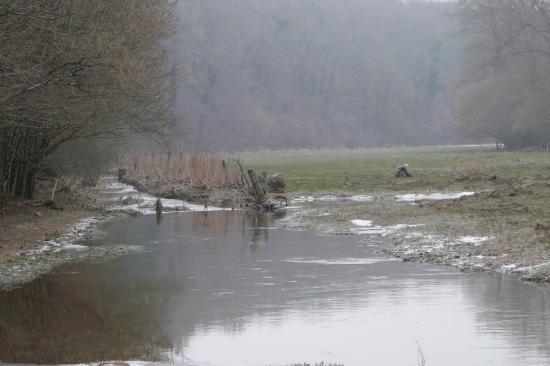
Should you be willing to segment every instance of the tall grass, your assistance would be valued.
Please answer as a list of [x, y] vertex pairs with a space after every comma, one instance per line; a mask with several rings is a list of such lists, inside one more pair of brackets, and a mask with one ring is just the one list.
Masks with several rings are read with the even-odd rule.
[[224, 160], [223, 156], [218, 154], [202, 153], [187, 153], [183, 151], [152, 151], [150, 152], [134, 152], [128, 153], [125, 160], [126, 164], [125, 168], [128, 175], [138, 178], [156, 179], [162, 181], [182, 184], [197, 185], [220, 186], [234, 183], [239, 181], [240, 175], [235, 161]]

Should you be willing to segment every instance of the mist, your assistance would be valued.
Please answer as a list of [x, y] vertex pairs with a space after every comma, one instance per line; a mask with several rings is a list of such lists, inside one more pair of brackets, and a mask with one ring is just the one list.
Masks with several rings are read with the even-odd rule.
[[464, 41], [457, 33], [456, 19], [453, 15], [455, 4], [446, 2], [403, 2], [395, 0], [349, 0], [336, 2], [328, 0], [287, 0], [268, 2], [255, 0], [207, 1], [191, 0], [179, 3], [179, 24], [174, 44], [174, 56], [181, 76], [174, 105], [179, 130], [185, 137], [185, 145], [192, 150], [233, 150], [323, 147], [366, 147], [396, 145], [425, 145], [457, 142], [454, 88], [459, 70]]

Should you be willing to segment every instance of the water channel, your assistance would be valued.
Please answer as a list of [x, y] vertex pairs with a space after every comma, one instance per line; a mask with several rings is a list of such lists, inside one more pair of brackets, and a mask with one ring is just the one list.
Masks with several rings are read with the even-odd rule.
[[365, 237], [326, 235], [286, 228], [278, 224], [278, 216], [235, 211], [220, 212], [189, 212], [165, 214], [160, 223], [154, 215], [120, 218], [105, 224], [101, 245], [129, 244], [145, 246], [145, 251], [101, 263], [71, 264], [58, 267], [52, 273], [12, 291], [0, 292], [0, 363], [43, 364], [73, 364], [119, 360], [158, 365], [213, 366], [289, 365], [298, 363], [332, 362], [347, 365], [416, 365], [420, 346], [429, 365], [461, 366], [478, 365], [521, 366], [550, 365], [550, 292], [506, 275], [492, 274], [464, 274], [447, 267], [406, 263], [384, 255], [379, 247], [365, 242]]

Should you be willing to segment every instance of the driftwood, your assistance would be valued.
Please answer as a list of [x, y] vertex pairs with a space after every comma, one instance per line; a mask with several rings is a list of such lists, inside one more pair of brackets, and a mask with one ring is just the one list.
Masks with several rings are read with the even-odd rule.
[[[259, 211], [269, 212], [277, 210], [277, 206], [269, 200], [268, 191], [270, 190], [269, 183], [270, 178], [265, 171], [259, 177], [255, 170], [249, 169], [246, 175], [242, 166], [238, 160], [237, 163], [240, 169], [242, 186], [248, 194], [251, 207], [247, 204], [246, 206], [254, 208]], [[285, 202], [288, 206], [288, 199], [282, 195], [274, 198], [278, 199], [282, 202]]]
[[260, 206], [266, 203], [267, 199], [266, 197], [266, 193], [262, 184], [255, 171], [251, 169], [247, 171], [250, 179], [252, 189], [253, 197], [257, 206]]

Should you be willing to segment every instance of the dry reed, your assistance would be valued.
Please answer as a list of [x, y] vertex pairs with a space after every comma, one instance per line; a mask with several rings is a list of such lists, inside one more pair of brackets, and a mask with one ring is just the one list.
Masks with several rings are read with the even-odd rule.
[[212, 186], [221, 186], [238, 182], [240, 176], [234, 161], [225, 161], [221, 155], [208, 153], [187, 153], [183, 151], [154, 151], [152, 152], [131, 152], [126, 157], [126, 170], [128, 175], [138, 178], [156, 179], [165, 182], [194, 185], [193, 186], [205, 185]]

